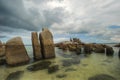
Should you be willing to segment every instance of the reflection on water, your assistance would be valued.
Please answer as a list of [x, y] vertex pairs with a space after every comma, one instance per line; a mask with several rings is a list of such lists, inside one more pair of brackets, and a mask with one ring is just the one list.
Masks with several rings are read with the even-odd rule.
[[[40, 61], [32, 63], [33, 60], [31, 60], [31, 64], [26, 65], [17, 67], [12, 67], [0, 66], [0, 80], [74, 80], [97, 80], [93, 77], [100, 74], [99, 78], [101, 75], [105, 75], [101, 77], [103, 77], [106, 75], [106, 77], [111, 76], [115, 79], [120, 80], [120, 61], [118, 57], [118, 49], [116, 48], [114, 48], [115, 52], [113, 57], [108, 57], [104, 55], [106, 54], [92, 53], [91, 55], [79, 54], [81, 55], [76, 55], [76, 53], [68, 51], [63, 51], [59, 49], [56, 48], [56, 58], [54, 59], [44, 60], [45, 61], [49, 61], [51, 62], [50, 66], [52, 66], [57, 65], [57, 66], [59, 69], [52, 73], [49, 73], [50, 68], [52, 70], [57, 69], [53, 67], [53, 68], [50, 67], [49, 69], [47, 68], [41, 70], [38, 68], [39, 69], [35, 71], [31, 71], [27, 69], [30, 66], [36, 64], [42, 64], [40, 63], [44, 61]], [[27, 46], [26, 48], [28, 52], [30, 57], [32, 58], [33, 57], [32, 52], [32, 48], [31, 46]], [[19, 73], [20, 72], [22, 73]], [[15, 74], [16, 73], [18, 74]], [[7, 78], [8, 77], [10, 78]]]

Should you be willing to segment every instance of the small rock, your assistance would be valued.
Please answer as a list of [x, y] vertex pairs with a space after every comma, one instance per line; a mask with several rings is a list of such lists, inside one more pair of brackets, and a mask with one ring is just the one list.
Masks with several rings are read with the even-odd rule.
[[81, 64], [85, 67], [89, 65], [87, 64]]
[[69, 68], [65, 70], [65, 72], [74, 71], [75, 71], [77, 70], [73, 68]]
[[59, 70], [59, 66], [58, 65], [54, 65], [48, 68], [48, 73], [53, 73], [58, 71]]
[[80, 60], [78, 59], [72, 58], [74, 59], [70, 59], [62, 60], [64, 68], [65, 67], [67, 67], [72, 65], [72, 64], [76, 65], [74, 64], [79, 64], [80, 62]]
[[105, 74], [99, 74], [101, 75], [97, 75], [89, 78], [88, 80], [117, 80], [115, 78], [109, 75]]
[[61, 64], [65, 67], [71, 66], [73, 64], [69, 61], [71, 60], [62, 60], [63, 64]]
[[10, 73], [6, 79], [4, 80], [20, 80], [20, 77], [23, 75], [24, 71], [15, 71], [17, 72]]
[[51, 63], [50, 61], [42, 61], [44, 62], [39, 62], [39, 63], [28, 66], [27, 69], [30, 71], [35, 71], [40, 70], [47, 69]]
[[58, 78], [64, 78], [68, 75], [64, 74], [60, 74], [55, 76]]

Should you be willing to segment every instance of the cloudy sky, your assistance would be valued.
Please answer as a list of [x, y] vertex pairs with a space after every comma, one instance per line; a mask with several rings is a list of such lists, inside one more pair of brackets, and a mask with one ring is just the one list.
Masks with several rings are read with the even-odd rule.
[[57, 42], [65, 40], [68, 40], [71, 36], [71, 38], [76, 37], [80, 38], [83, 42], [95, 42], [99, 43], [114, 42], [120, 42], [120, 0], [0, 0], [0, 38], [4, 43], [12, 37], [21, 36], [25, 44], [31, 44], [31, 33], [32, 31], [36, 31], [39, 33], [43, 27], [46, 27], [50, 29], [54, 36], [54, 41]]

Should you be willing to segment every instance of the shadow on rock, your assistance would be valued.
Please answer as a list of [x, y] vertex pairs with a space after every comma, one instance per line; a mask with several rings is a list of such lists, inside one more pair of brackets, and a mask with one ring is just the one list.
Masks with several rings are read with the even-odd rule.
[[48, 69], [48, 68], [51, 63], [50, 61], [42, 61], [44, 62], [40, 62], [29, 66], [26, 68], [30, 71], [35, 71], [39, 70]]
[[20, 77], [23, 75], [24, 71], [15, 71], [17, 72], [10, 73], [6, 79], [4, 80], [20, 80]]
[[101, 75], [97, 75], [89, 78], [88, 80], [117, 80], [115, 78], [109, 75], [105, 74], [99, 74]]

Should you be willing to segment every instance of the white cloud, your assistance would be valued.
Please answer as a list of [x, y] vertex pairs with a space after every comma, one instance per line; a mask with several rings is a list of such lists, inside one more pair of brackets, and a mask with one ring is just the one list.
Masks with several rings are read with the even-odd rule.
[[[98, 41], [97, 40], [95, 40], [99, 38], [100, 41], [113, 42], [120, 42], [119, 40], [120, 38], [118, 34], [120, 34], [120, 28], [118, 29], [112, 29], [108, 28], [109, 26], [114, 25], [120, 26], [120, 11], [119, 9], [120, 5], [120, 1], [118, 0], [23, 0], [24, 6], [24, 13], [25, 11], [28, 15], [27, 19], [29, 19], [29, 23], [30, 22], [37, 27], [33, 27], [39, 31], [38, 29], [40, 29], [45, 26], [46, 26], [51, 30], [54, 35], [56, 35], [60, 34], [64, 36], [66, 34], [84, 34], [90, 37], [92, 37], [92, 40]], [[67, 39], [63, 37], [61, 38], [59, 38], [55, 38], [57, 39], [54, 41], [65, 40]]]

